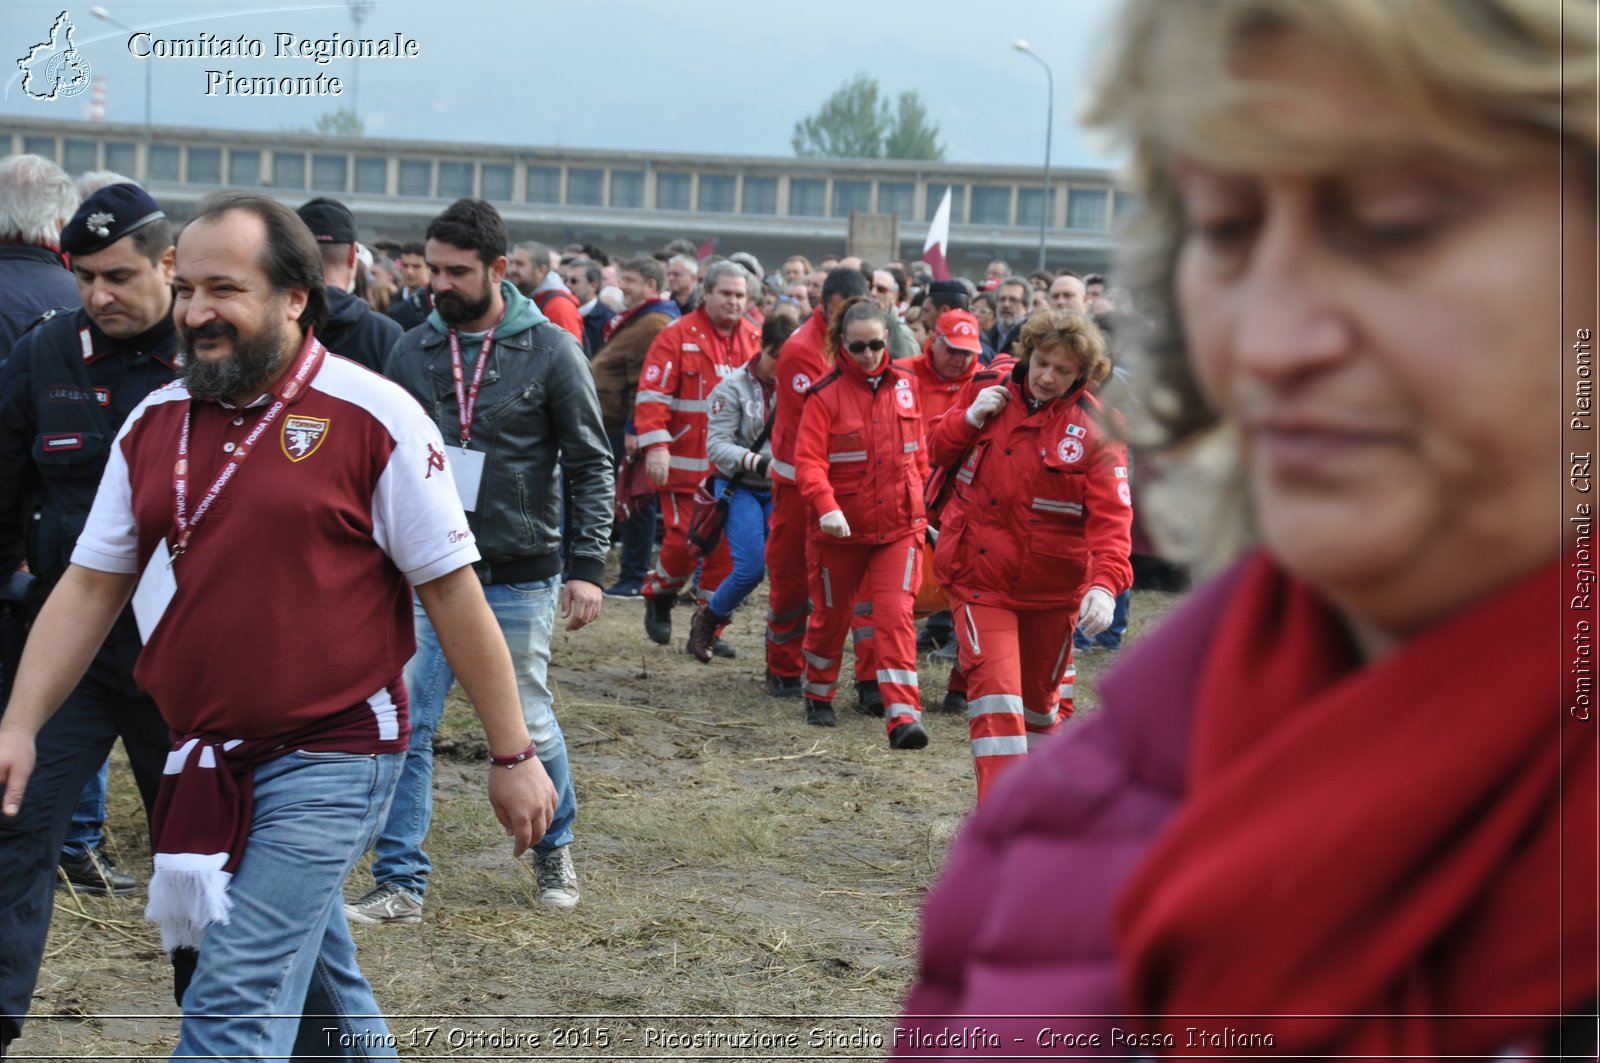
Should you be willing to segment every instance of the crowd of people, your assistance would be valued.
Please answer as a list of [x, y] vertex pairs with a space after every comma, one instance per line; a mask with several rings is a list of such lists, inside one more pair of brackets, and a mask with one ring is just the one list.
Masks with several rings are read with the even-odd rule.
[[[541, 904], [577, 906], [576, 786], [547, 679], [555, 623], [581, 630], [611, 601], [639, 600], [645, 638], [709, 664], [739, 655], [722, 637], [765, 578], [764, 652], [750, 679], [808, 726], [830, 727], [848, 641], [857, 711], [881, 719], [892, 751], [926, 747], [919, 659], [950, 663], [940, 710], [966, 717], [977, 805], [933, 894], [897, 1052], [967, 1055], [973, 1018], [1005, 1034], [1002, 1052], [1194, 1049], [1194, 1015], [1249, 1019], [1200, 1045], [1298, 1055], [1519, 1057], [1595, 1051], [1565, 1016], [1594, 1006], [1594, 920], [1596, 887], [1593, 726], [1580, 680], [1553, 668], [1565, 574], [1590, 564], [1587, 504], [1555, 536], [1529, 514], [1560, 511], [1559, 484], [1518, 473], [1559, 463], [1541, 419], [1562, 381], [1531, 314], [1588, 344], [1596, 285], [1591, 247], [1551, 254], [1563, 232], [1593, 232], [1596, 122], [1556, 107], [1568, 76], [1593, 87], [1595, 36], [1515, 0], [1399, 5], [1132, 2], [1098, 117], [1128, 138], [1147, 211], [1127, 268], [1142, 305], [1100, 275], [988, 266], [982, 278], [935, 277], [923, 263], [705, 255], [687, 240], [635, 258], [512, 240], [491, 203], [463, 198], [434, 217], [418, 242], [364, 245], [347, 207], [224, 190], [201, 202], [180, 232], [149, 192], [113, 173], [70, 178], [35, 155], [0, 159], [0, 572], [7, 573], [0, 734], [0, 1045], [18, 1036], [41, 963], [55, 883], [120, 895], [137, 888], [98, 841], [107, 752], [122, 739], [150, 822], [154, 870], [148, 889], [184, 1015], [177, 1054], [270, 1059], [328, 1050], [305, 1015], [335, 1016], [349, 1044], [383, 1044], [382, 1014], [356, 961], [348, 923], [417, 924], [428, 902], [433, 734], [458, 679], [489, 736], [488, 796], [518, 855], [531, 849]], [[1218, 574], [1105, 682], [1100, 713], [1035, 753], [1072, 715], [1076, 654], [1121, 650], [1140, 535], [1126, 423], [1141, 391], [1170, 442], [1196, 455]], [[1523, 630], [1500, 680], [1460, 666], [1461, 647], [1502, 638], [1509, 617]], [[1522, 266], [1503, 291], [1475, 284], [1488, 253]], [[1122, 356], [1137, 324], [1147, 326], [1143, 381]], [[361, 651], [330, 658], [326, 645], [359, 630]], [[1069, 1016], [1044, 1046], [1037, 1017]], [[372, 886], [348, 883], [370, 849]]]
[[[1095, 637], [1130, 584], [1127, 461], [1116, 414], [1091, 396], [1110, 364], [1086, 294], [1101, 279], [1039, 273], [1024, 281], [997, 260], [982, 281], [931, 278], [925, 266], [792, 256], [769, 275], [749, 253], [702, 257], [683, 240], [648, 256], [614, 259], [598, 247], [513, 243], [492, 204], [462, 199], [435, 217], [419, 242], [364, 246], [351, 210], [324, 196], [290, 209], [265, 196], [229, 191], [209, 197], [180, 231], [139, 184], [109, 172], [71, 180], [47, 159], [23, 155], [0, 161], [0, 267], [16, 275], [0, 300], [10, 337], [0, 377], [0, 564], [15, 575], [0, 759], [9, 797], [0, 825], [0, 923], [14, 947], [0, 964], [7, 1038], [17, 1035], [42, 954], [54, 886], [125, 896], [139, 887], [103, 846], [105, 762], [121, 737], [150, 820], [155, 863], [147, 915], [162, 924], [189, 1048], [292, 1045], [293, 1024], [203, 1022], [207, 1015], [252, 1013], [286, 993], [312, 1010], [368, 1001], [346, 925], [419, 923], [428, 896], [433, 736], [457, 678], [485, 720], [497, 766], [490, 792], [507, 827], [532, 854], [542, 904], [570, 908], [582, 898], [572, 852], [578, 795], [547, 680], [554, 623], [586, 627], [607, 599], [641, 599], [646, 637], [672, 646], [674, 606], [692, 602], [685, 649], [704, 663], [736, 654], [720, 635], [765, 576], [771, 581], [763, 674], [768, 695], [802, 700], [806, 724], [834, 726], [834, 691], [851, 635], [857, 709], [882, 718], [891, 749], [924, 747], [915, 613], [947, 605], [920, 646], [955, 665], [941, 709], [968, 713], [980, 798], [998, 771], [1071, 714], [1072, 630]], [[309, 593], [340, 600], [327, 622], [371, 632], [372, 652], [244, 689], [194, 633], [242, 622], [274, 632]], [[1023, 522], [1037, 538], [1022, 553], [1051, 564], [1048, 590], [1016, 601], [935, 574], [972, 569], [990, 522]], [[1017, 617], [1048, 611], [1055, 637], [1038, 678], [990, 617], [989, 602]], [[359, 779], [363, 798], [338, 811], [306, 809], [304, 838], [285, 837], [257, 817]], [[287, 592], [228, 622], [215, 617], [218, 586], [279, 578]], [[266, 914], [302, 859], [313, 917], [304, 923]], [[321, 624], [269, 642], [273, 654], [311, 653]], [[298, 514], [313, 531], [294, 553], [271, 530]], [[370, 848], [372, 885], [345, 901], [345, 880]], [[218, 680], [214, 695], [173, 703], [195, 671]], [[232, 980], [230, 965], [277, 957], [276, 975]], [[264, 562], [224, 573], [229, 539]], [[948, 509], [950, 536], [935, 550], [929, 508]], [[974, 299], [1001, 294], [992, 328], [981, 327]], [[1032, 578], [998, 555], [991, 582]], [[948, 493], [924, 498], [941, 462]], [[1020, 423], [998, 416], [1008, 386]], [[942, 453], [937, 425], [962, 425]]]

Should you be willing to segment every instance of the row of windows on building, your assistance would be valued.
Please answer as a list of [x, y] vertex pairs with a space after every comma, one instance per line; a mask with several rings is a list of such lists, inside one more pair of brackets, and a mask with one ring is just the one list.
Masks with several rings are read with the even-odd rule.
[[[525, 167], [523, 203], [578, 206], [778, 215], [780, 178], [776, 176], [655, 171], [653, 204], [648, 204], [645, 170], [533, 164]], [[149, 147], [146, 180], [220, 186], [223, 182], [235, 186], [379, 195], [389, 193], [389, 157], [232, 149], [225, 154], [221, 148], [154, 144]], [[803, 217], [847, 217], [851, 211], [873, 211], [915, 217], [915, 183], [908, 181], [815, 177], [789, 177], [787, 215]], [[477, 195], [494, 202], [514, 202], [514, 165], [507, 163], [399, 158], [394, 189], [399, 196], [453, 198]], [[1042, 188], [1007, 184], [950, 184], [954, 224], [1038, 226], [1041, 222]], [[136, 173], [137, 147], [134, 143], [65, 138], [59, 160], [71, 174], [102, 168], [128, 174]], [[1129, 196], [1103, 188], [1070, 188], [1067, 193], [1066, 228], [1104, 230], [1130, 206]], [[25, 137], [24, 151], [57, 159], [56, 137]], [[922, 219], [932, 220], [945, 185], [930, 180]], [[1057, 189], [1051, 187], [1047, 206], [1054, 219]]]

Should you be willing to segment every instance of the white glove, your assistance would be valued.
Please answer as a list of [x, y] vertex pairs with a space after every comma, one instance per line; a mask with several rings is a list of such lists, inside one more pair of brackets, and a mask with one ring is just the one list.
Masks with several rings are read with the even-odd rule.
[[820, 526], [824, 533], [835, 538], [845, 538], [850, 536], [850, 528], [841, 510], [837, 509], [824, 514], [820, 518]]
[[1077, 626], [1079, 632], [1087, 638], [1093, 638], [1107, 629], [1113, 619], [1115, 603], [1113, 596], [1102, 587], [1096, 586], [1090, 589], [1081, 601]]
[[975, 428], [981, 428], [990, 417], [1004, 408], [1010, 397], [1008, 389], [1003, 385], [992, 385], [980, 391], [966, 412], [965, 416], [968, 423]]

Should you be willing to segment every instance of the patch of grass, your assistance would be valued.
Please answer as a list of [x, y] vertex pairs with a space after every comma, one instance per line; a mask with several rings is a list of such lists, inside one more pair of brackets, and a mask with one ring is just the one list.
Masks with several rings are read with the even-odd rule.
[[[703, 665], [680, 652], [690, 612], [679, 608], [672, 648], [645, 642], [639, 603], [606, 601], [602, 618], [588, 630], [555, 636], [551, 679], [581, 802], [573, 852], [584, 896], [580, 907], [559, 911], [539, 905], [528, 858], [516, 862], [484, 796], [484, 741], [469, 705], [453, 694], [436, 742], [435, 817], [427, 848], [434, 865], [423, 922], [413, 927], [354, 927], [362, 961], [406, 1058], [492, 1057], [499, 1050], [449, 1042], [501, 1029], [542, 1036], [541, 1051], [504, 1050], [501, 1056], [672, 1056], [663, 1034], [757, 1031], [809, 1039], [817, 1029], [882, 1032], [894, 1013], [912, 976], [920, 905], [974, 796], [965, 720], [933, 711], [926, 715], [933, 743], [922, 752], [891, 752], [880, 720], [857, 715], [845, 666], [834, 730], [807, 727], [799, 701], [772, 701], [761, 690], [763, 595], [758, 591], [727, 632], [740, 657]], [[177, 1018], [155, 928], [142, 922], [143, 894], [125, 899], [59, 897], [34, 1013], [64, 1016], [30, 1023], [10, 1058], [165, 1059], [176, 1040]], [[150, 870], [142, 810], [119, 750], [111, 790], [111, 847], [124, 867], [146, 879]], [[1078, 711], [1091, 712], [1106, 654], [1079, 662]], [[1134, 598], [1134, 637], [1171, 606], [1173, 596], [1140, 592]], [[943, 697], [949, 669], [926, 661], [920, 666], [924, 703], [934, 709]], [[704, 1053], [764, 1059], [780, 1051], [724, 1047]], [[372, 884], [364, 867], [353, 875], [346, 895], [357, 896]], [[413, 1030], [435, 1029], [431, 1044], [408, 1043]], [[864, 1052], [835, 1046], [817, 1049], [817, 1058]], [[686, 1015], [747, 1016], [744, 1020], [665, 1018]], [[557, 1031], [573, 1051], [555, 1051]], [[604, 1026], [610, 1047], [594, 1040]]]

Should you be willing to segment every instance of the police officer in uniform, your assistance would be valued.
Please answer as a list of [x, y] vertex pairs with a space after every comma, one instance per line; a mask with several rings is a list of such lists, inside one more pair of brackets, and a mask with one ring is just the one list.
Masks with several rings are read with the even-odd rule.
[[[41, 603], [64, 572], [85, 522], [116, 436], [126, 416], [146, 395], [175, 377], [177, 339], [172, 319], [174, 251], [171, 224], [154, 200], [135, 184], [108, 185], [85, 201], [62, 232], [61, 249], [70, 254], [82, 305], [76, 312], [54, 311], [17, 341], [0, 382], [0, 573], [10, 574], [24, 559], [34, 575], [33, 601]], [[131, 609], [125, 609], [87, 673], [38, 737], [36, 765], [18, 815], [0, 818], [0, 990], [0, 1046], [16, 1036], [36, 982], [47, 936], [58, 859], [72, 810], [84, 785], [97, 771], [120, 735], [148, 813], [153, 809], [170, 739], [154, 703], [131, 678], [141, 644]]]

